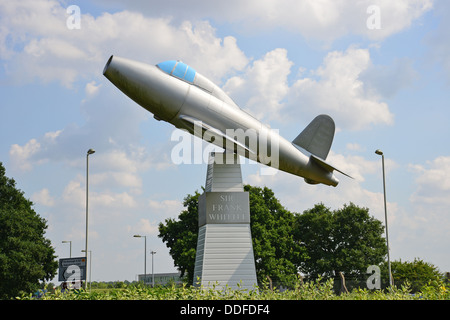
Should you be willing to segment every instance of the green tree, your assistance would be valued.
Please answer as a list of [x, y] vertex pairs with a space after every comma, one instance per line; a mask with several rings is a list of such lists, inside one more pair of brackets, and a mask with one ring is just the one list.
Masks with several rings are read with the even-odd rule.
[[[251, 223], [251, 229], [253, 241], [253, 247], [258, 281], [266, 280], [267, 275], [276, 281], [283, 283], [289, 282], [297, 273], [297, 268], [293, 261], [301, 258], [302, 250], [298, 244], [294, 241], [292, 233], [295, 220], [293, 214], [281, 206], [271, 189], [252, 187], [247, 185], [243, 188], [249, 192]], [[186, 273], [190, 283], [192, 283], [194, 270], [198, 231], [198, 198], [200, 194], [196, 191], [195, 195], [188, 195], [184, 200], [184, 205], [187, 209], [182, 211], [177, 220], [173, 219], [167, 219], [159, 225], [159, 236], [166, 244], [175, 263], [183, 275]]]
[[[416, 258], [412, 262], [406, 261], [402, 262], [401, 260], [397, 261], [391, 261], [391, 270], [395, 286], [400, 287], [407, 283], [413, 293], [420, 291], [425, 285], [431, 284], [431, 285], [443, 282], [444, 276], [437, 267], [432, 264]], [[381, 279], [387, 279], [383, 282], [388, 282], [388, 268], [387, 261], [381, 265]]]
[[295, 262], [304, 259], [304, 250], [299, 243], [294, 240], [293, 231], [295, 220], [295, 215], [283, 207], [275, 196], [272, 190], [266, 187], [262, 188], [245, 185], [244, 190], [249, 192], [251, 220], [251, 229], [258, 283], [261, 283], [268, 276], [277, 283], [282, 284], [290, 284], [297, 274], [297, 267]]
[[322, 276], [329, 277], [337, 277], [341, 271], [345, 276], [358, 276], [365, 275], [368, 265], [377, 265], [383, 261], [387, 251], [385, 240], [382, 236], [384, 228], [380, 221], [370, 216], [368, 208], [361, 208], [351, 203], [341, 209], [333, 211], [321, 204], [317, 204], [314, 208], [297, 215], [294, 237], [298, 243], [305, 247], [308, 258], [303, 260], [298, 260], [298, 265], [301, 271], [312, 277]]
[[187, 276], [191, 284], [192, 282], [194, 273], [196, 250], [198, 234], [198, 197], [201, 195], [196, 191], [194, 195], [187, 195], [184, 200], [183, 204], [186, 209], [182, 211], [178, 217], [178, 220], [170, 218], [165, 220], [165, 224], [160, 222], [159, 227], [159, 237], [165, 242], [174, 261], [175, 266], [180, 270], [182, 277]]
[[7, 299], [16, 296], [22, 292], [30, 293], [39, 288], [39, 281], [51, 280], [55, 275], [57, 270], [58, 264], [56, 260], [55, 252], [49, 240], [44, 237], [47, 227], [45, 219], [41, 218], [32, 208], [32, 202], [26, 199], [23, 192], [16, 188], [16, 184], [14, 180], [5, 176], [5, 168], [0, 161], [0, 299]]

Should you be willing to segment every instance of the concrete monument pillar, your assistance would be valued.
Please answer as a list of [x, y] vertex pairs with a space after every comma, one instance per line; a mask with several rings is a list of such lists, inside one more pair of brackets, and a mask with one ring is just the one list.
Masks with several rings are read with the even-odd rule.
[[199, 229], [194, 276], [194, 285], [220, 289], [226, 286], [235, 289], [254, 289], [257, 283], [250, 225], [249, 194], [244, 192], [240, 164], [238, 155], [229, 153], [213, 153], [210, 156], [208, 165], [205, 191], [199, 198]]

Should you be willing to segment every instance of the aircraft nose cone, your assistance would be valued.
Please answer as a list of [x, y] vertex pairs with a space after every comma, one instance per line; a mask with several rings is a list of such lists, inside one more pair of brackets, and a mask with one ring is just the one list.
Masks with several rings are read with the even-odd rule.
[[189, 84], [165, 73], [158, 69], [156, 66], [112, 55], [108, 60], [103, 71], [103, 75], [130, 98], [155, 115], [159, 119], [169, 121], [178, 113], [184, 101], [188, 91]]
[[107, 71], [110, 64], [113, 58], [113, 56], [112, 54], [105, 65], [104, 69], [103, 70], [103, 75], [107, 76], [106, 75]]

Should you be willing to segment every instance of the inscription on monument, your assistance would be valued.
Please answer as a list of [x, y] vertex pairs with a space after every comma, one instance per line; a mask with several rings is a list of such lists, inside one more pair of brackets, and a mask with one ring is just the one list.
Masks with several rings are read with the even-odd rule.
[[249, 200], [249, 196], [247, 192], [206, 192], [199, 197], [199, 226], [206, 224], [211, 224], [250, 223]]

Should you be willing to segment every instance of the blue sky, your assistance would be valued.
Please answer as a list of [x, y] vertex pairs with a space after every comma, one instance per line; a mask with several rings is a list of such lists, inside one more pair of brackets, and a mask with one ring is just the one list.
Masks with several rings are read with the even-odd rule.
[[[66, 1], [35, 0], [11, 1], [0, 0], [0, 158], [8, 174], [34, 203], [35, 210], [48, 221], [47, 237], [51, 240], [59, 257], [68, 257], [69, 247], [62, 240], [72, 240], [72, 256], [81, 256], [85, 237], [85, 187], [86, 151], [93, 147], [97, 152], [90, 157], [90, 248], [93, 254], [92, 277], [95, 281], [134, 280], [143, 270], [143, 239], [132, 238], [134, 234], [147, 235], [147, 249], [155, 251], [155, 272], [172, 272], [176, 270], [166, 247], [157, 236], [159, 222], [179, 216], [184, 196], [202, 188], [206, 177], [206, 163], [174, 165], [170, 154], [179, 141], [171, 139], [174, 129], [170, 124], [155, 121], [150, 114], [121, 93], [101, 73], [110, 54], [155, 64], [170, 59], [181, 59], [218, 84], [242, 107], [291, 140], [318, 114], [327, 113], [335, 119], [337, 130], [328, 161], [356, 178], [352, 180], [340, 175], [338, 188], [306, 185], [303, 179], [279, 172], [275, 175], [263, 175], [259, 165], [246, 162], [242, 167], [244, 182], [271, 188], [284, 206], [294, 212], [302, 212], [320, 202], [335, 210], [350, 202], [368, 208], [373, 216], [384, 222], [381, 158], [374, 153], [377, 148], [385, 152], [391, 260], [412, 260], [417, 257], [435, 265], [442, 271], [450, 271], [449, 236], [450, 151], [449, 147], [450, 23], [444, 19], [450, 12], [450, 5], [444, 0], [352, 1], [234, 1], [221, 2], [203, 1]], [[77, 28], [68, 28], [75, 13], [66, 9], [77, 4], [80, 13]]]

